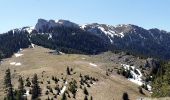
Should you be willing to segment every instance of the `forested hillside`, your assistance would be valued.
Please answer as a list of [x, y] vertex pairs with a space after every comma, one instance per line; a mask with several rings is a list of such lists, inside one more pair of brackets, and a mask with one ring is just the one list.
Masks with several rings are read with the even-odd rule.
[[2, 34], [0, 36], [0, 58], [4, 58], [9, 57], [15, 52], [16, 52], [21, 48], [28, 48], [30, 44], [27, 34], [26, 34], [23, 32], [18, 31], [18, 32], [9, 31], [8, 33]]
[[166, 63], [162, 63], [161, 66], [161, 67], [158, 72], [154, 77], [153, 84], [152, 82], [153, 86], [152, 84], [153, 88], [153, 92], [152, 96], [155, 97], [169, 97], [170, 95], [170, 62]]

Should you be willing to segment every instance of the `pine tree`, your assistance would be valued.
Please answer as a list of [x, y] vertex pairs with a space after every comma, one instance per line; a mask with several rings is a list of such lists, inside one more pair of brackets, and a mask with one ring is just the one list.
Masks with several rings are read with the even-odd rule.
[[144, 94], [143, 89], [142, 91], [142, 87], [138, 87], [139, 91], [139, 93]]
[[31, 85], [31, 81], [30, 83], [29, 76], [26, 80], [26, 82], [25, 86], [30, 87]]
[[93, 97], [91, 95], [90, 100], [93, 100]]
[[17, 94], [16, 99], [19, 100], [23, 100], [23, 96], [25, 91], [24, 88], [24, 83], [22, 77], [20, 75], [18, 82], [19, 82]]
[[37, 74], [34, 74], [34, 76], [32, 80], [32, 99], [34, 99], [38, 98], [41, 93], [41, 91], [40, 87], [38, 83], [38, 79]]
[[23, 100], [24, 98], [20, 91], [16, 90], [15, 99], [18, 100]]
[[89, 95], [88, 91], [87, 90], [85, 86], [84, 89], [84, 93], [85, 95]]
[[9, 100], [14, 100], [13, 86], [12, 85], [11, 80], [11, 76], [10, 69], [7, 69], [5, 75], [4, 79], [4, 83], [7, 94], [7, 95], [6, 99]]
[[127, 93], [125, 93], [127, 92], [123, 93], [123, 100], [129, 100], [129, 97]]
[[71, 75], [69, 67], [67, 67], [67, 75]]
[[69, 83], [69, 85], [68, 90], [73, 94], [73, 98], [76, 98], [76, 94], [77, 90], [78, 86], [77, 88], [77, 84], [76, 80], [73, 80], [73, 81]]
[[88, 100], [87, 94], [86, 96], [85, 94], [84, 100]]

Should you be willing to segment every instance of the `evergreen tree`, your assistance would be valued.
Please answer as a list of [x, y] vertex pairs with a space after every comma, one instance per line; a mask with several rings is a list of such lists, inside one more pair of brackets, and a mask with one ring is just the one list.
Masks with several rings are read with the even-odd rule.
[[71, 75], [69, 67], [67, 67], [67, 75]]
[[25, 98], [23, 96], [25, 91], [24, 88], [24, 83], [22, 77], [20, 75], [18, 82], [19, 82], [17, 94], [16, 99], [19, 100], [23, 100]]
[[90, 100], [93, 100], [93, 97], [91, 95]]
[[40, 87], [38, 83], [38, 79], [37, 74], [34, 74], [34, 76], [32, 80], [32, 99], [34, 99], [38, 98], [41, 93], [41, 91]]
[[30, 77], [26, 78], [26, 82], [25, 86], [30, 87], [31, 85], [31, 83], [29, 78]]
[[89, 95], [88, 91], [87, 90], [85, 86], [84, 89], [84, 93], [85, 95]]
[[4, 81], [5, 89], [7, 93], [6, 99], [9, 100], [14, 100], [13, 86], [12, 85], [11, 80], [11, 76], [10, 69], [7, 69], [5, 74]]
[[73, 81], [69, 83], [69, 85], [68, 90], [73, 94], [73, 98], [75, 98], [76, 97], [77, 87], [78, 89], [76, 80], [73, 80]]
[[166, 62], [168, 63], [161, 63], [161, 66], [158, 70], [157, 74], [154, 76], [153, 75], [152, 88], [152, 92], [153, 92], [152, 96], [155, 97], [165, 97], [165, 96], [169, 97], [170, 95], [170, 76], [169, 78], [170, 74], [170, 62]]
[[18, 100], [24, 100], [24, 98], [20, 91], [16, 90], [15, 99]]
[[144, 93], [142, 89], [142, 87], [138, 87], [139, 91], [139, 93], [140, 93], [144, 95]]
[[84, 100], [88, 100], [88, 98], [86, 94]]
[[127, 93], [125, 93], [127, 92], [123, 93], [123, 98], [122, 96], [123, 100], [129, 100], [129, 97]]

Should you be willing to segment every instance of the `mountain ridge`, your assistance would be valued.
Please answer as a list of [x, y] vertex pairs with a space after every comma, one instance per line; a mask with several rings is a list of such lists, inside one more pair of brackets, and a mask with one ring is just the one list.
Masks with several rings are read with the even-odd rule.
[[[63, 22], [61, 21], [65, 22], [69, 22], [77, 25], [81, 28], [82, 28], [87, 25], [103, 25], [115, 27], [129, 26], [136, 27], [140, 27], [140, 26], [133, 24], [122, 24], [112, 25], [99, 23], [95, 23], [81, 24], [77, 24], [69, 20], [60, 19], [56, 20], [50, 19], [50, 20], [42, 19], [44, 18], [39, 18], [37, 21], [37, 23], [36, 22], [35, 26], [24, 26], [21, 28], [15, 28], [10, 30], [13, 30], [20, 29], [20, 30], [24, 28], [25, 27], [29, 27], [36, 29], [35, 27], [36, 27], [36, 24], [37, 24], [42, 21], [43, 20], [43, 21], [49, 23], [47, 22], [55, 24], [54, 23], [56, 24], [57, 23]], [[166, 33], [170, 34], [170, 32], [167, 31], [163, 29], [155, 28], [157, 27], [153, 28], [155, 27], [147, 29], [142, 27], [140, 28], [142, 28], [149, 31], [149, 30], [153, 30], [153, 29], [166, 32]], [[2, 33], [7, 33], [5, 32], [4, 32]]]
[[[120, 24], [115, 26], [104, 24], [100, 24], [96, 23], [81, 25], [75, 23], [68, 20], [57, 20], [59, 21], [52, 20], [38, 19], [38, 21], [35, 27], [25, 27], [8, 31], [11, 35], [14, 35], [14, 33], [19, 33], [26, 34], [29, 44], [35, 44], [47, 47], [48, 48], [54, 49], [58, 49], [67, 53], [69, 52], [72, 53], [76, 53], [95, 54], [103, 52], [110, 50], [119, 50], [129, 52], [135, 54], [144, 55], [150, 57], [154, 57], [162, 59], [170, 59], [170, 52], [169, 54], [170, 48], [170, 33], [163, 30], [156, 29], [150, 29], [148, 30], [143, 28], [136, 25], [128, 24]], [[71, 50], [72, 52], [69, 51]]]

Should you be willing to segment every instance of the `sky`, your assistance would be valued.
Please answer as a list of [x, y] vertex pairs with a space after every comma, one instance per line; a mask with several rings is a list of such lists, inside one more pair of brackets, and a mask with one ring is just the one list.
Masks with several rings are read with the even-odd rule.
[[112, 25], [123, 24], [134, 24], [142, 27], [146, 29], [155, 28], [157, 28], [168, 31], [170, 32], [170, 0], [0, 0], [0, 33], [2, 33], [11, 30], [9, 29], [20, 28], [26, 26], [35, 26], [36, 23], [39, 18], [42, 18], [48, 20], [52, 19], [56, 20], [61, 19], [69, 20], [76, 23], [80, 24], [95, 23], [99, 23]]

